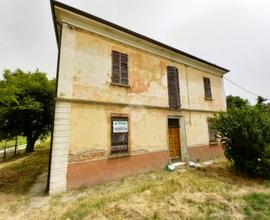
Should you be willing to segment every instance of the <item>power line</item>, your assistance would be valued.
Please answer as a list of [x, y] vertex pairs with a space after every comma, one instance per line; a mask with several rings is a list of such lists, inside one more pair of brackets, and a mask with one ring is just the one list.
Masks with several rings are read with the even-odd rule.
[[[266, 97], [257, 94], [243, 87], [229, 79], [224, 77], [224, 79], [236, 86], [240, 88], [248, 93], [253, 95], [257, 97], [260, 96], [264, 98]], [[268, 98], [267, 98], [268, 100], [270, 99]]]

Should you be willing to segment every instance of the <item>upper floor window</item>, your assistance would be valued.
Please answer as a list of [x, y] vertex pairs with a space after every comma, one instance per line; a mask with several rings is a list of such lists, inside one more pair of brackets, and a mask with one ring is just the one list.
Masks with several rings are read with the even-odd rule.
[[175, 108], [179, 108], [181, 106], [180, 101], [180, 94], [179, 81], [178, 70], [177, 68], [172, 66], [168, 66], [167, 69], [167, 73], [168, 89], [169, 103], [169, 107]]
[[128, 85], [128, 55], [116, 51], [112, 51], [112, 83], [114, 83], [122, 85]]
[[211, 87], [210, 79], [206, 77], [203, 77], [204, 87], [205, 99], [212, 100], [212, 96]]

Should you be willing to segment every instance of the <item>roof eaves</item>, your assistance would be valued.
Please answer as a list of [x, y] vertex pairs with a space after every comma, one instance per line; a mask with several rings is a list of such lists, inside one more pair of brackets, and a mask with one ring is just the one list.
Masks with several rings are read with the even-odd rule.
[[59, 40], [58, 38], [56, 21], [54, 9], [54, 6], [57, 6], [72, 12], [96, 21], [109, 26], [116, 29], [134, 36], [154, 44], [172, 51], [198, 61], [206, 64], [221, 70], [225, 73], [229, 72], [229, 70], [227, 69], [195, 56], [165, 44], [148, 37], [118, 25], [108, 21], [100, 18], [88, 13], [60, 2], [52, 0], [50, 0], [51, 4], [53, 20], [54, 22], [54, 26], [56, 37], [58, 43], [59, 45]]

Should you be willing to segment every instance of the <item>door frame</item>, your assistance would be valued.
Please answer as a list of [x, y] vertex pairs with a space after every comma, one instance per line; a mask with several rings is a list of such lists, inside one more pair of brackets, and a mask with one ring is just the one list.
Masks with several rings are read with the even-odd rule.
[[[186, 132], [185, 119], [183, 115], [168, 115], [167, 120], [167, 135], [168, 151], [170, 151], [169, 138], [169, 127], [168, 120], [171, 119], [178, 119], [179, 121], [179, 128], [180, 146], [181, 156], [181, 160], [185, 162], [188, 162], [189, 158], [188, 157], [187, 145], [186, 138]], [[171, 159], [169, 154], [169, 160], [171, 164]]]

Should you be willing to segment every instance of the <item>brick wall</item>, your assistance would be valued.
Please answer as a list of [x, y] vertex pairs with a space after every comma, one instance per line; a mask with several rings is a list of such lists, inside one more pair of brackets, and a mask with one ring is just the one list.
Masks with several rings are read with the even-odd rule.
[[205, 146], [189, 147], [188, 150], [189, 156], [189, 160], [196, 161], [204, 161], [218, 158], [219, 157], [224, 157], [224, 151], [222, 147], [218, 145], [203, 145]]
[[168, 162], [168, 151], [163, 151], [157, 152], [148, 153], [137, 155], [122, 157], [108, 159], [94, 160], [85, 161], [74, 163], [70, 163], [68, 166], [67, 181], [67, 185], [68, 189], [77, 188], [86, 185], [92, 185], [109, 181], [115, 180], [121, 178], [125, 176], [132, 175], [141, 172], [146, 172], [151, 170], [164, 168]]

